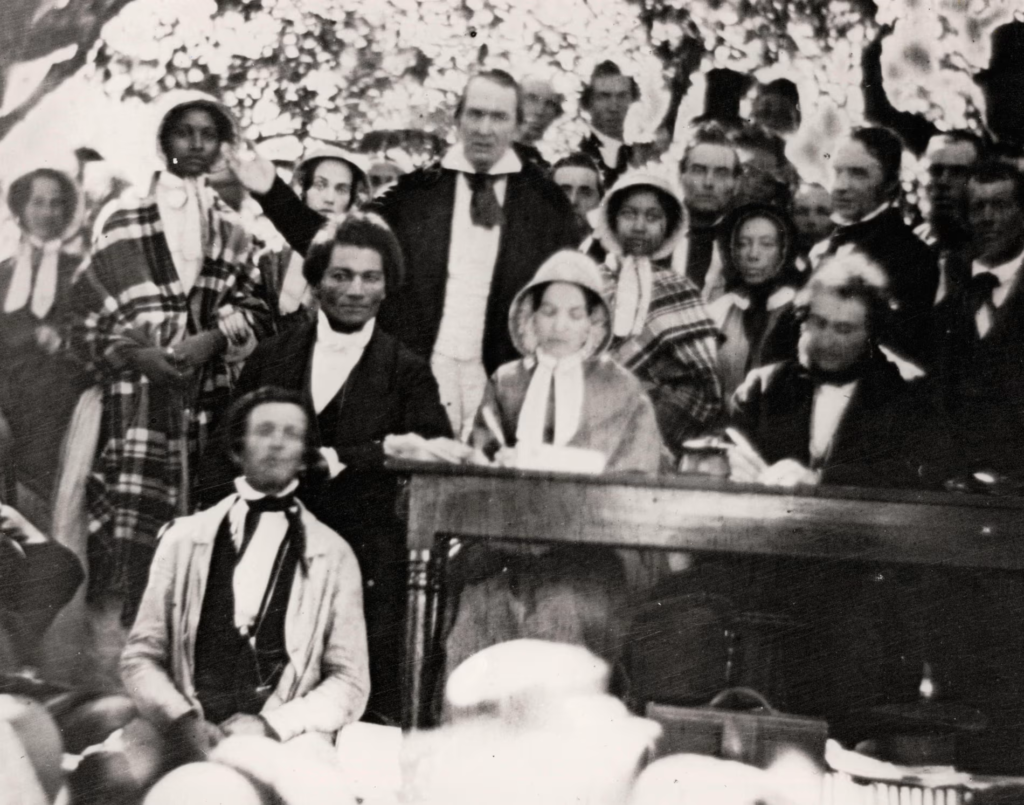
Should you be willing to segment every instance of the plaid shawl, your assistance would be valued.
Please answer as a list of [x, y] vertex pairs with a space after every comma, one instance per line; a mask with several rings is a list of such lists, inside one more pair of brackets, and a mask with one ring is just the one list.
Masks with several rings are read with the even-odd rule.
[[[640, 379], [652, 400], [665, 444], [675, 455], [679, 454], [683, 441], [701, 434], [713, 426], [722, 409], [722, 391], [716, 370], [718, 331], [700, 298], [700, 291], [689, 279], [654, 263], [650, 308], [642, 330], [636, 337], [615, 339], [610, 350], [611, 356]], [[614, 309], [617, 278], [605, 264], [602, 271], [606, 285], [605, 295]]]
[[195, 458], [215, 420], [230, 400], [231, 372], [222, 357], [214, 358], [196, 374], [189, 392], [155, 388], [144, 375], [125, 366], [117, 351], [124, 345], [142, 342], [170, 348], [190, 335], [218, 327], [218, 312], [225, 307], [243, 311], [257, 339], [270, 333], [270, 316], [255, 265], [256, 241], [241, 227], [233, 212], [206, 188], [205, 260], [194, 286], [187, 297], [171, 258], [154, 196], [117, 198], [103, 214], [103, 228], [72, 289], [72, 303], [76, 317], [75, 345], [95, 373], [104, 393], [100, 445], [88, 486], [89, 529], [115, 556], [116, 572], [123, 572], [124, 540], [153, 545], [158, 530], [177, 514], [186, 444], [189, 458]]

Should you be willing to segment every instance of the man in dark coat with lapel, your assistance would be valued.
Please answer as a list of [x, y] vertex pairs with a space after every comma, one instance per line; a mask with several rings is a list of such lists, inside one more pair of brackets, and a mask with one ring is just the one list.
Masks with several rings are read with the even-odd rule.
[[890, 297], [884, 272], [860, 254], [832, 258], [817, 270], [796, 302], [802, 319], [798, 358], [755, 369], [737, 390], [729, 406], [729, 422], [749, 439], [758, 456], [739, 446], [729, 456], [733, 479], [783, 485], [826, 483], [876, 487], [920, 486], [924, 478], [943, 480], [938, 466], [946, 456], [940, 445], [945, 428], [926, 409], [927, 397], [901, 377], [898, 368], [879, 351], [877, 344], [891, 318]]
[[893, 298], [898, 306], [885, 344], [913, 362], [923, 362], [929, 351], [929, 315], [935, 300], [939, 277], [937, 258], [914, 234], [912, 229], [903, 221], [898, 202], [902, 146], [898, 138], [886, 129], [865, 127], [854, 129], [840, 144], [832, 160], [833, 180], [832, 193], [833, 219], [838, 225], [831, 235], [812, 249], [809, 256], [815, 268], [824, 257], [858, 251], [880, 266], [886, 273]]
[[[380, 327], [375, 318], [387, 291], [402, 273], [402, 256], [394, 235], [377, 215], [353, 213], [329, 237], [315, 242], [309, 250], [303, 269], [319, 307], [318, 317], [261, 343], [247, 361], [235, 391], [240, 395], [269, 384], [300, 392], [307, 402], [317, 444], [327, 464], [328, 479], [307, 477], [298, 493], [311, 512], [351, 544], [362, 570], [372, 686], [368, 714], [381, 720], [398, 721], [400, 664], [404, 616], [406, 558], [403, 526], [396, 513], [397, 480], [383, 469], [385, 457], [394, 453], [408, 433], [428, 439], [452, 435], [430, 367]], [[205, 465], [204, 480], [211, 500], [219, 497], [230, 477], [223, 465], [227, 451], [218, 450]]]
[[[511, 148], [522, 114], [519, 86], [508, 74], [494, 69], [471, 77], [456, 110], [459, 141], [440, 162], [405, 175], [373, 205], [394, 231], [405, 255], [407, 270], [402, 287], [390, 292], [380, 312], [380, 325], [420, 356], [430, 360], [455, 431], [471, 424], [489, 375], [500, 365], [518, 357], [508, 333], [507, 318], [512, 300], [550, 254], [563, 248], [575, 248], [581, 239], [574, 224], [573, 209], [560, 190], [534, 165], [522, 162]], [[262, 159], [235, 160], [233, 165], [240, 178], [292, 246], [304, 254], [324, 219], [304, 206]]]
[[623, 143], [624, 123], [630, 106], [640, 98], [639, 86], [633, 77], [623, 75], [617, 63], [605, 60], [595, 67], [589, 84], [583, 90], [580, 101], [580, 107], [590, 115], [591, 133], [581, 140], [577, 150], [592, 158], [602, 171], [604, 186], [609, 189], [628, 168], [633, 154], [632, 147]]
[[[859, 253], [831, 258], [817, 270], [797, 301], [803, 317], [797, 358], [754, 370], [732, 398], [729, 422], [750, 441], [730, 450], [731, 479], [783, 486], [826, 484], [873, 487], [920, 487], [938, 484], [945, 478], [942, 463], [947, 457], [944, 422], [928, 408], [928, 395], [902, 379], [897, 368], [876, 346], [891, 316], [889, 288], [883, 271]], [[856, 565], [780, 557], [732, 563], [751, 568], [747, 594], [757, 595], [755, 607], [778, 611], [807, 626], [806, 637], [796, 639], [787, 666], [793, 711], [822, 713], [841, 732], [844, 718], [876, 705], [914, 700], [921, 677], [922, 661], [945, 662], [949, 656], [929, 650], [946, 638], [934, 599], [927, 592], [937, 580], [924, 571], [865, 563]]]
[[961, 471], [994, 470], [1024, 478], [1024, 290], [1021, 286], [1021, 269], [1024, 262], [1024, 178], [1010, 164], [988, 163], [975, 168], [968, 183], [968, 220], [975, 257], [965, 273], [969, 278], [966, 286], [952, 291], [934, 310], [935, 323], [933, 377], [951, 421], [955, 423]]

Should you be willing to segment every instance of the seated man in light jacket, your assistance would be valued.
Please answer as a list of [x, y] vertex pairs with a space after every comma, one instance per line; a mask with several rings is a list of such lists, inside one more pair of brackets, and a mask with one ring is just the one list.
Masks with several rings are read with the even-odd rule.
[[143, 600], [121, 660], [122, 680], [143, 716], [163, 732], [176, 762], [200, 759], [226, 734], [258, 734], [285, 741], [307, 734], [331, 734], [362, 716], [368, 696], [369, 680], [361, 579], [357, 561], [347, 543], [313, 516], [293, 495], [300, 474], [315, 455], [303, 400], [293, 392], [264, 387], [237, 400], [228, 415], [232, 454], [242, 473], [235, 483], [237, 491], [205, 511], [172, 521], [161, 534]]

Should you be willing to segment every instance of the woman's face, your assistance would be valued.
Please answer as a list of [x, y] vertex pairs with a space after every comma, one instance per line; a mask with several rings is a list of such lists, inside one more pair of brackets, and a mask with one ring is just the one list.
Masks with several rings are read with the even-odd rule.
[[586, 343], [590, 334], [591, 324], [585, 293], [579, 286], [564, 282], [553, 282], [545, 290], [534, 316], [535, 327], [539, 348], [553, 357], [561, 359], [580, 351]]
[[352, 169], [342, 160], [325, 158], [320, 160], [314, 169], [309, 187], [305, 197], [306, 204], [312, 209], [328, 217], [347, 212], [352, 204], [354, 192], [354, 181]]
[[616, 235], [626, 255], [648, 257], [657, 252], [665, 242], [668, 222], [666, 212], [656, 192], [652, 190], [641, 189], [630, 193], [618, 211], [615, 222]]
[[758, 286], [775, 278], [781, 270], [782, 258], [782, 238], [778, 225], [767, 217], [754, 217], [744, 221], [737, 231], [733, 247], [734, 251], [734, 260], [745, 284], [752, 286]]
[[45, 242], [59, 237], [66, 224], [67, 213], [66, 202], [60, 183], [54, 179], [42, 176], [33, 178], [31, 192], [25, 205], [22, 220], [24, 229], [31, 235]]

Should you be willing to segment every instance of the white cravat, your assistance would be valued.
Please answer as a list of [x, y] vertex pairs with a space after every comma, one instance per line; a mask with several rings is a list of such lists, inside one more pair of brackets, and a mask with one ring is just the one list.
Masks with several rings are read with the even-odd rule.
[[842, 385], [823, 383], [815, 389], [812, 406], [812, 412], [809, 451], [813, 468], [826, 459], [831, 449], [833, 439], [843, 416], [854, 393], [858, 381], [855, 380]]
[[[58, 238], [44, 243], [31, 236], [27, 236], [20, 242], [11, 283], [3, 308], [5, 313], [12, 313], [23, 308], [28, 304], [33, 315], [39, 319], [44, 319], [52, 307], [56, 292], [58, 263], [62, 243]], [[33, 283], [33, 260], [37, 249], [42, 251], [39, 267]]]
[[204, 211], [201, 196], [200, 181], [195, 178], [183, 178], [166, 171], [159, 173], [156, 188], [156, 197], [158, 209], [173, 263], [187, 295], [193, 287], [202, 267], [204, 252]]
[[352, 333], [339, 333], [332, 328], [325, 314], [321, 309], [318, 313], [317, 335], [313, 350], [310, 389], [314, 408], [317, 414], [321, 413], [341, 389], [362, 356], [374, 332], [375, 319], [371, 319], [359, 331]]
[[599, 143], [599, 151], [605, 166], [611, 168], [616, 168], [618, 164], [618, 159], [620, 150], [623, 146], [623, 142], [610, 137], [595, 129], [591, 129]]
[[579, 427], [584, 399], [584, 380], [581, 352], [559, 359], [538, 350], [533, 358], [525, 359], [536, 364], [519, 416], [516, 433], [517, 444], [543, 444], [549, 399], [554, 385], [554, 446], [565, 446], [572, 439]]
[[605, 263], [613, 274], [617, 274], [614, 296], [613, 332], [616, 337], [625, 338], [638, 336], [642, 331], [647, 318], [651, 301], [653, 280], [653, 268], [649, 258], [630, 256], [620, 257], [609, 253]]
[[[234, 624], [246, 636], [259, 614], [275, 562], [288, 529], [288, 520], [285, 512], [264, 512], [260, 517], [257, 527], [244, 553], [237, 561], [233, 575], [234, 611]], [[239, 498], [229, 511], [229, 528], [236, 552], [242, 549], [245, 520], [249, 508], [247, 502], [267, 497], [256, 490], [243, 478], [237, 478], [235, 484]], [[290, 495], [299, 485], [296, 479], [278, 496]]]
[[998, 282], [991, 295], [991, 303], [986, 302], [980, 306], [976, 314], [976, 323], [979, 335], [982, 339], [988, 334], [993, 324], [995, 310], [1002, 306], [1016, 281], [1017, 274], [1022, 265], [1022, 256], [1018, 255], [1011, 260], [996, 266], [989, 267], [977, 261], [972, 261], [972, 277], [985, 273], [991, 273]]
[[[487, 306], [494, 269], [498, 258], [502, 227], [485, 228], [474, 224], [471, 217], [472, 192], [466, 175], [475, 171], [459, 145], [449, 150], [442, 161], [442, 167], [459, 172], [456, 181], [448, 259], [448, 270], [443, 311], [434, 349], [436, 353], [457, 360], [478, 362], [482, 360], [482, 345]], [[498, 203], [503, 206], [507, 189], [507, 174], [518, 173], [523, 165], [510, 148], [489, 170], [488, 174], [500, 177], [493, 184]]]

